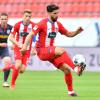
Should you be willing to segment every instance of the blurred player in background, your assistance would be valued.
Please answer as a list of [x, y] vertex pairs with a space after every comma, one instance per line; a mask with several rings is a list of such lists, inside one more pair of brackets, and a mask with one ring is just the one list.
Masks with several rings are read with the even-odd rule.
[[59, 32], [63, 35], [67, 36], [68, 37], [73, 37], [77, 35], [83, 31], [83, 30], [80, 26], [76, 31], [70, 32], [64, 28], [62, 24], [57, 20], [58, 18], [59, 8], [58, 6], [54, 4], [51, 4], [47, 6], [47, 10], [49, 17], [40, 21], [33, 29], [27, 37], [25, 41], [25, 44], [24, 44], [22, 49], [21, 50], [24, 54], [26, 50], [32, 37], [38, 33], [39, 37], [38, 36], [38, 41], [36, 42], [36, 46], [37, 54], [40, 59], [44, 61], [48, 61], [55, 65], [55, 67], [59, 69], [64, 72], [65, 76], [65, 80], [68, 90], [68, 95], [71, 96], [76, 96], [78, 95], [74, 92], [73, 87], [73, 82], [72, 75], [70, 69], [73, 69], [79, 76], [83, 74], [82, 73], [85, 67], [83, 66], [75, 66], [74, 64], [68, 55], [63, 48], [58, 47], [54, 46], [54, 41], [57, 34]]
[[5, 13], [1, 13], [0, 18], [0, 60], [1, 58], [4, 64], [3, 70], [4, 72], [4, 81], [2, 85], [4, 86], [2, 87], [9, 87], [9, 85], [7, 81], [8, 77], [10, 73], [10, 67], [12, 66], [11, 62], [11, 58], [10, 57], [8, 48], [7, 43], [8, 37], [11, 31], [12, 27], [11, 25], [7, 24], [8, 20], [8, 15]]
[[32, 30], [35, 24], [34, 23], [30, 21], [32, 14], [31, 10], [28, 10], [28, 9], [24, 11], [23, 14], [23, 20], [15, 24], [9, 37], [9, 40], [13, 43], [14, 47], [14, 51], [15, 63], [15, 68], [13, 69], [12, 76], [11, 84], [11, 88], [14, 89], [15, 85], [15, 82], [20, 71], [20, 73], [23, 73], [26, 68], [27, 64], [30, 54], [32, 43], [32, 39], [30, 40], [29, 45], [25, 54], [22, 54], [20, 50], [22, 47], [24, 43], [26, 37]]

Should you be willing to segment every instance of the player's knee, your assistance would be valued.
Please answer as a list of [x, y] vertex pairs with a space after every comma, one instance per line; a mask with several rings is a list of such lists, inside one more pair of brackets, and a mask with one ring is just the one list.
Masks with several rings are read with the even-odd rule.
[[20, 68], [20, 72], [19, 70], [20, 73], [24, 73], [24, 72], [26, 68], [24, 65]]
[[21, 69], [20, 70], [19, 72], [21, 73], [21, 74], [25, 72], [25, 69], [23, 68]]
[[64, 64], [60, 67], [60, 71], [61, 69], [64, 73], [65, 74], [69, 74], [71, 72], [69, 68], [66, 64]]
[[23, 72], [24, 74], [24, 70], [23, 70], [18, 71], [22, 74]]
[[65, 52], [64, 48], [56, 48], [55, 51], [55, 55], [58, 56], [59, 56]]
[[71, 71], [69, 69], [65, 69], [64, 74], [66, 74], [66, 75], [70, 73]]
[[18, 69], [20, 69], [22, 65], [20, 61], [19, 63], [17, 62], [16, 61], [15, 67]]
[[6, 65], [11, 64], [11, 58], [9, 57], [4, 57], [3, 59], [3, 63]]

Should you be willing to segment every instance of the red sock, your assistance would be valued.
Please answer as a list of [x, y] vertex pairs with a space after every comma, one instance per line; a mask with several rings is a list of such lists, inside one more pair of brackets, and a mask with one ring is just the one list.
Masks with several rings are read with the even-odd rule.
[[12, 68], [13, 69], [14, 68], [14, 64], [10, 64], [10, 65], [4, 67], [2, 70], [4, 72]]
[[68, 91], [73, 91], [73, 87], [72, 78], [72, 74], [70, 73], [66, 75], [65, 76], [65, 81], [67, 85]]
[[15, 82], [17, 78], [19, 73], [19, 69], [14, 68], [12, 72], [12, 76], [11, 85], [15, 85]]

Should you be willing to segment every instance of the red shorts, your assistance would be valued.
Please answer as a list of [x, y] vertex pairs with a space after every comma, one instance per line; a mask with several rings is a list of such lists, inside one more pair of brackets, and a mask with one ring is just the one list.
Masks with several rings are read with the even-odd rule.
[[67, 52], [62, 53], [61, 56], [55, 57], [55, 48], [57, 47], [53, 46], [49, 46], [51, 47], [39, 48], [37, 48], [37, 54], [40, 59], [44, 61], [48, 61], [53, 64], [56, 68], [60, 68], [62, 65], [66, 63], [67, 64], [72, 67], [74, 66], [74, 65], [71, 59], [68, 55]]
[[55, 55], [55, 47], [54, 46], [50, 46], [50, 47], [39, 48], [35, 49], [37, 50], [37, 54], [40, 59], [44, 61], [48, 61], [54, 59]]
[[22, 65], [23, 63], [26, 67], [27, 65], [27, 63], [29, 59], [30, 55], [30, 50], [27, 50], [23, 56], [22, 53], [21, 55], [20, 48], [15, 47], [14, 50], [14, 54], [15, 60], [21, 60], [22, 61]]

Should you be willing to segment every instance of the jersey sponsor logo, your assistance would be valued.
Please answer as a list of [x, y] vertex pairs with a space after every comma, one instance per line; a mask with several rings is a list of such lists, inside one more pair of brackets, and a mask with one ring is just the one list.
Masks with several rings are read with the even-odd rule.
[[26, 36], [30, 33], [27, 32], [20, 32], [20, 36]]
[[56, 36], [56, 32], [50, 32], [48, 36], [48, 38], [55, 38]]

